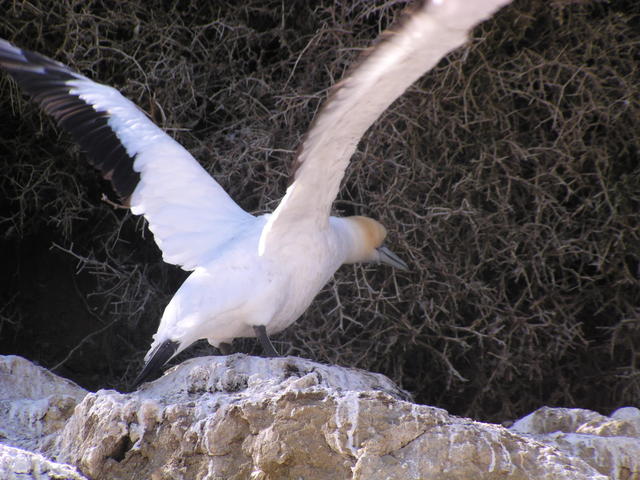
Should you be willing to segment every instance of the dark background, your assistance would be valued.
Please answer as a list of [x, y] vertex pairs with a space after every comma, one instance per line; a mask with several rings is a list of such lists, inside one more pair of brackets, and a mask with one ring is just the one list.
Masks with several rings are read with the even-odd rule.
[[[380, 219], [390, 230], [389, 246], [411, 265], [407, 274], [376, 266], [344, 266], [299, 321], [274, 339], [280, 352], [384, 373], [413, 394], [418, 402], [439, 406], [455, 414], [493, 421], [517, 418], [542, 405], [592, 408], [606, 414], [618, 406], [640, 404], [640, 163], [638, 155], [640, 116], [640, 4], [635, 0], [609, 1], [518, 1], [473, 32], [473, 43], [449, 56], [397, 101], [363, 139], [350, 167], [334, 211], [341, 215], [361, 214]], [[293, 152], [327, 92], [354, 59], [401, 12], [404, 2], [368, 1], [338, 2], [82, 1], [2, 2], [0, 35], [25, 48], [39, 51], [123, 92], [195, 155], [242, 207], [255, 214], [273, 210], [285, 190]], [[110, 187], [86, 162], [76, 146], [2, 74], [0, 86], [0, 353], [22, 355], [88, 388], [122, 388], [137, 374], [164, 307], [187, 274], [164, 262], [143, 221], [101, 200], [103, 194], [114, 200]], [[260, 352], [254, 339], [235, 341], [238, 351]], [[216, 352], [201, 344], [180, 357]]]

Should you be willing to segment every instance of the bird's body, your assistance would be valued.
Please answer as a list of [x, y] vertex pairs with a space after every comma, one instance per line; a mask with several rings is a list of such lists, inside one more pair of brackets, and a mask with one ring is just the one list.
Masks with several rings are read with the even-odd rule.
[[267, 335], [283, 331], [299, 317], [338, 268], [344, 263], [373, 262], [406, 268], [403, 262], [382, 245], [387, 231], [378, 221], [363, 217], [330, 217], [331, 207], [350, 159], [365, 131], [406, 88], [437, 63], [445, 54], [464, 43], [468, 30], [509, 0], [424, 0], [409, 11], [397, 30], [386, 35], [334, 88], [297, 150], [293, 179], [277, 208], [271, 214], [255, 216], [243, 210], [184, 148], [155, 125], [143, 112], [112, 87], [101, 85], [48, 58], [0, 39], [0, 65], [87, 151], [89, 159], [111, 183], [131, 212], [145, 217], [165, 260], [192, 272], [167, 305], [138, 381], [142, 380], [194, 341], [205, 338], [216, 347], [231, 342], [234, 338], [258, 336], [266, 350], [274, 352]]
[[269, 250], [259, 255], [260, 238], [271, 214], [255, 217], [246, 229], [216, 250], [209, 261], [200, 266], [188, 277], [167, 306], [152, 348], [166, 340], [180, 341], [182, 345], [188, 345], [200, 338], [205, 338], [216, 347], [223, 343], [229, 343], [235, 338], [255, 336], [252, 326], [265, 325], [268, 334], [275, 334], [285, 329], [304, 312], [318, 292], [336, 271], [347, 259], [349, 237], [343, 231], [349, 228], [345, 219], [332, 216], [326, 227], [321, 229], [292, 229], [290, 239], [283, 240], [279, 248]]

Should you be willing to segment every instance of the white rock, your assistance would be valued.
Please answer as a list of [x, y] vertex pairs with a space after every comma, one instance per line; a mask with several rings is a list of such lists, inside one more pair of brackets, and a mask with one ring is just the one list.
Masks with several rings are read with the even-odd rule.
[[515, 422], [511, 430], [557, 448], [568, 455], [579, 457], [603, 474], [612, 479], [637, 478], [640, 474], [640, 410], [633, 407], [620, 408], [609, 417], [588, 410], [544, 407]]
[[44, 480], [53, 479], [76, 480], [88, 480], [86, 476], [81, 475], [74, 466], [53, 462], [47, 459], [42, 455], [5, 445], [0, 444], [0, 478], [4, 480]]
[[67, 379], [61, 378], [21, 357], [15, 356], [0, 356], [0, 419], [0, 442], [35, 451], [47, 451], [56, 434], [64, 425], [76, 406], [88, 392]]
[[[579, 409], [542, 409], [516, 422], [511, 430], [452, 416], [443, 410], [408, 402], [407, 395], [384, 376], [353, 369], [323, 365], [297, 358], [264, 358], [237, 355], [192, 359], [168, 371], [163, 377], [128, 395], [108, 390], [89, 393], [17, 357], [0, 357], [3, 393], [0, 425], [9, 425], [4, 442], [16, 445], [33, 445], [51, 458], [74, 466], [91, 479], [272, 479], [289, 478], [400, 479], [580, 479], [632, 478], [638, 471], [637, 411], [630, 409], [620, 410], [610, 417]], [[59, 465], [44, 456], [4, 446], [0, 454], [0, 478], [84, 478], [69, 465]], [[54, 409], [64, 399], [76, 408]], [[54, 477], [54, 468], [67, 468], [70, 473]]]
[[558, 450], [512, 433], [501, 427], [453, 417], [443, 410], [407, 402], [405, 394], [383, 376], [346, 368], [322, 365], [298, 358], [263, 358], [234, 355], [227, 357], [208, 357], [193, 359], [169, 371], [160, 379], [131, 394], [103, 391], [85, 397], [59, 437], [58, 450], [59, 458], [76, 465], [91, 478], [139, 478], [168, 479], [177, 475], [183, 478], [268, 479], [291, 478], [319, 479], [334, 478], [371, 479], [379, 478], [416, 479], [428, 478], [493, 479], [510, 477], [524, 479], [606, 479], [580, 459], [563, 455]]

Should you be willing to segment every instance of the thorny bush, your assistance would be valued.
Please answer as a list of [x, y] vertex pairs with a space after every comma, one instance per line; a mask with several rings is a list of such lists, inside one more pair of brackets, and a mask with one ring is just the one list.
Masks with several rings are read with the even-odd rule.
[[[407, 274], [373, 266], [343, 266], [299, 322], [274, 339], [282, 353], [382, 372], [413, 393], [417, 401], [486, 420], [512, 419], [544, 404], [592, 408], [605, 412], [640, 399], [640, 162], [638, 158], [640, 122], [640, 3], [634, 0], [610, 1], [518, 1], [474, 31], [472, 43], [449, 56], [391, 107], [364, 137], [346, 175], [334, 212], [374, 216], [390, 228], [390, 244], [412, 267]], [[64, 62], [92, 78], [118, 88], [194, 154], [242, 207], [256, 214], [274, 209], [285, 190], [293, 152], [331, 85], [402, 9], [405, 3], [381, 1], [315, 2], [203, 2], [31, 0], [5, 3], [0, 21], [0, 36]], [[143, 221], [101, 199], [111, 189], [84, 160], [80, 151], [3, 75], [0, 80], [0, 217], [3, 267], [0, 314], [2, 352], [22, 354], [88, 387], [123, 387], [137, 372], [166, 303], [186, 274], [164, 263]], [[250, 353], [260, 351], [252, 339], [235, 342], [237, 349]], [[201, 344], [187, 354], [212, 352]]]

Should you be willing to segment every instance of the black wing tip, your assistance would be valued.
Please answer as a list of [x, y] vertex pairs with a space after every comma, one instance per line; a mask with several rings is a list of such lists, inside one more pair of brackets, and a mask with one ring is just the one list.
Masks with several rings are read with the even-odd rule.
[[0, 64], [13, 65], [17, 65], [26, 63], [26, 59], [23, 50], [12, 43], [6, 39], [0, 38]]
[[5, 39], [0, 38], [0, 66], [15, 77], [24, 74], [44, 73], [45, 71], [51, 76], [57, 76], [60, 81], [83, 78], [83, 76], [75, 72], [66, 65], [34, 51], [23, 49]]
[[18, 58], [18, 59], [22, 57], [22, 50], [12, 43], [6, 39], [0, 38], [0, 58]]
[[33, 51], [21, 49], [5, 39], [0, 38], [0, 67], [12, 76], [22, 88], [36, 100], [47, 114], [51, 115], [62, 129], [67, 131], [88, 155], [89, 162], [102, 172], [103, 177], [110, 181], [122, 204], [126, 205], [140, 179], [140, 174], [133, 170], [134, 159], [127, 151], [109, 123], [109, 113], [95, 110], [93, 106], [71, 92], [71, 88], [67, 82], [77, 80], [91, 81], [65, 65]]
[[146, 363], [141, 371], [131, 385], [131, 389], [134, 390], [141, 384], [146, 381], [151, 377], [156, 375], [164, 364], [175, 354], [179, 346], [178, 342], [170, 340], [166, 340], [155, 349], [150, 358]]

